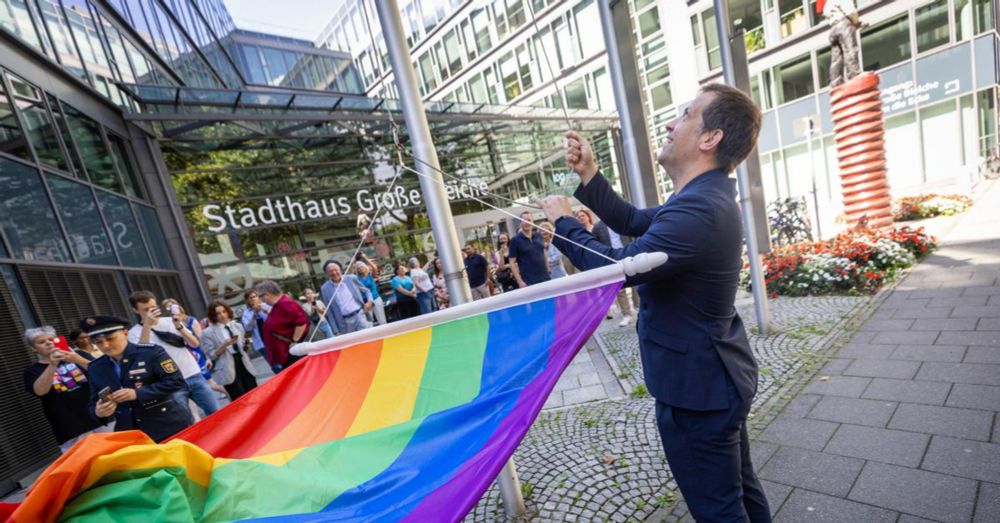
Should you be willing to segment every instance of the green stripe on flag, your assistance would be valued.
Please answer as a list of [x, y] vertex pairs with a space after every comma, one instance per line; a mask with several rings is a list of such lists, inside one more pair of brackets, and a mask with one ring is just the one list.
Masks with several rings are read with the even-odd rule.
[[183, 467], [164, 467], [160, 468], [112, 472], [104, 476], [93, 486], [70, 501], [64, 509], [59, 521], [76, 523], [118, 521], [169, 522], [184, 522], [195, 521], [202, 510], [206, 494], [205, 487], [189, 479]]
[[489, 331], [489, 320], [486, 314], [476, 316], [457, 320], [433, 327], [431, 344], [417, 399], [414, 407], [413, 418], [423, 417], [469, 402], [479, 394], [483, 362]]

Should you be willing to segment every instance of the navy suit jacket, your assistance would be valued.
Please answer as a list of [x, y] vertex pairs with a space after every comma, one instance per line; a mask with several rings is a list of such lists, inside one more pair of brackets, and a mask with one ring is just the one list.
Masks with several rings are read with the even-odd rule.
[[[751, 351], [743, 324], [734, 306], [741, 264], [742, 239], [741, 218], [736, 199], [735, 182], [721, 169], [707, 172], [695, 178], [662, 206], [638, 210], [616, 194], [602, 175], [598, 174], [588, 184], [577, 189], [575, 196], [618, 233], [636, 238], [631, 244], [619, 249], [602, 244], [575, 219], [566, 216], [556, 221], [556, 233], [617, 260], [645, 252], [666, 252], [669, 258], [666, 263], [650, 272], [627, 278], [626, 285], [635, 285], [641, 298], [637, 327], [645, 382], [651, 394], [658, 400], [671, 406], [694, 410], [717, 410], [731, 407], [729, 387], [734, 386], [742, 401], [749, 403], [756, 390], [757, 366]], [[553, 242], [580, 270], [586, 270], [612, 263], [606, 259], [557, 237]]]

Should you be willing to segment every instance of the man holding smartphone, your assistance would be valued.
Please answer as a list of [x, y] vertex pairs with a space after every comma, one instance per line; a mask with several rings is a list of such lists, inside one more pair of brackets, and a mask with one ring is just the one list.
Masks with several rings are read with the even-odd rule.
[[90, 336], [91, 340], [106, 356], [93, 361], [88, 370], [91, 383], [88, 409], [91, 416], [102, 423], [115, 420], [115, 431], [138, 429], [155, 441], [160, 442], [193, 423], [188, 406], [179, 404], [174, 394], [185, 386], [185, 381], [172, 358], [159, 346], [148, 344], [136, 344], [129, 341], [125, 330], [128, 324], [127, 320], [110, 316], [91, 316], [80, 321], [80, 328]]
[[215, 394], [204, 376], [194, 356], [187, 346], [196, 347], [201, 344], [197, 336], [175, 317], [165, 316], [157, 304], [157, 297], [149, 291], [141, 290], [132, 293], [129, 297], [130, 304], [140, 319], [141, 323], [132, 327], [128, 332], [128, 341], [134, 344], [149, 344], [161, 346], [172, 359], [184, 378], [185, 384], [177, 393], [177, 402], [186, 409], [189, 397], [208, 416], [220, 408]]

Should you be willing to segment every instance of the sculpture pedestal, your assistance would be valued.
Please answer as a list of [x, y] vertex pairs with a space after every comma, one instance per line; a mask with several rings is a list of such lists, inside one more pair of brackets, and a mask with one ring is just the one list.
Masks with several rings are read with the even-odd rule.
[[892, 227], [891, 197], [887, 177], [884, 141], [884, 124], [878, 76], [873, 73], [863, 73], [853, 79], [831, 90], [831, 102], [841, 182], [845, 218], [849, 229], [867, 228], [882, 229]]

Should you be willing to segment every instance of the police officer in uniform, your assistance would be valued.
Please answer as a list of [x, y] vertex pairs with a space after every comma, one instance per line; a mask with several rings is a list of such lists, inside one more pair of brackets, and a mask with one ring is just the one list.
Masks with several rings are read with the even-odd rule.
[[89, 411], [91, 416], [103, 423], [115, 419], [115, 431], [139, 429], [156, 442], [161, 441], [190, 425], [194, 421], [187, 405], [179, 405], [172, 400], [173, 393], [184, 387], [185, 382], [175, 363], [162, 348], [156, 345], [138, 345], [128, 341], [126, 332], [128, 320], [110, 316], [91, 316], [80, 321], [80, 329], [89, 334], [92, 344], [96, 345], [107, 358], [97, 358], [88, 369], [91, 384]]

